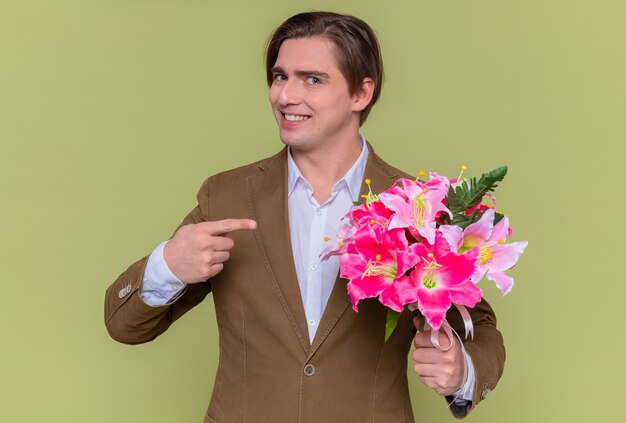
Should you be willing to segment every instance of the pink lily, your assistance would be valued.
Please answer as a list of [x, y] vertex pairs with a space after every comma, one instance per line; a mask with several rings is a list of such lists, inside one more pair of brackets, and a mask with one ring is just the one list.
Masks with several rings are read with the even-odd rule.
[[508, 219], [505, 215], [494, 227], [493, 224], [495, 213], [493, 209], [488, 209], [478, 221], [470, 225], [464, 230], [456, 226], [443, 225], [439, 229], [444, 237], [448, 242], [452, 251], [461, 253], [476, 248], [479, 252], [478, 262], [476, 270], [472, 276], [472, 280], [477, 283], [484, 277], [494, 282], [499, 289], [502, 295], [506, 295], [512, 288], [514, 284], [514, 279], [504, 273], [515, 265], [527, 245], [527, 241], [522, 241], [505, 244], [506, 238], [510, 232]]
[[482, 297], [482, 291], [469, 279], [475, 270], [478, 257], [478, 250], [472, 250], [464, 254], [459, 255], [451, 251], [445, 252], [445, 240], [438, 234], [436, 238], [435, 246], [428, 246], [422, 243], [415, 243], [410, 246], [407, 255], [412, 255], [416, 265], [409, 277], [398, 281], [397, 286], [398, 298], [403, 305], [417, 302], [418, 308], [432, 328], [436, 330], [440, 328], [445, 318], [447, 311], [453, 303], [470, 307], [474, 307]]
[[349, 214], [350, 217], [354, 225], [358, 228], [357, 231], [364, 230], [368, 228], [373, 229], [376, 234], [377, 240], [381, 242], [381, 235], [384, 229], [387, 229], [389, 221], [394, 212], [388, 209], [379, 201], [374, 201], [369, 206], [363, 204], [353, 209]]
[[445, 212], [452, 218], [452, 214], [443, 203], [449, 189], [449, 181], [444, 177], [432, 172], [429, 181], [425, 183], [403, 179], [403, 189], [401, 193], [388, 190], [377, 197], [389, 209], [395, 212], [389, 223], [389, 229], [406, 228], [416, 237], [423, 237], [432, 245], [435, 241], [436, 219], [440, 213]]
[[494, 209], [487, 209], [478, 221], [469, 225], [464, 229], [455, 225], [443, 225], [438, 228], [443, 237], [448, 243], [453, 252], [460, 254], [482, 245], [488, 240], [492, 232], [494, 217]]
[[347, 288], [354, 310], [358, 311], [357, 305], [361, 299], [376, 297], [380, 295], [380, 299], [383, 304], [398, 311], [402, 311], [402, 305], [395, 302], [396, 295], [392, 292], [385, 293], [386, 290], [394, 291], [394, 283], [398, 277], [404, 277], [403, 273], [398, 273], [398, 252], [407, 249], [408, 243], [403, 230], [390, 230], [381, 232], [382, 238], [379, 242], [373, 229], [369, 228], [356, 233], [353, 240], [354, 252], [349, 251], [341, 256], [340, 276], [349, 280]]
[[494, 282], [501, 292], [502, 295], [506, 295], [512, 288], [514, 284], [514, 279], [503, 272], [514, 267], [527, 245], [528, 241], [521, 241], [505, 244], [506, 238], [510, 231], [508, 218], [506, 216], [494, 226], [490, 237], [484, 245], [480, 247], [480, 254], [478, 264], [477, 272], [473, 279], [479, 281], [483, 276]]
[[346, 253], [353, 237], [357, 230], [350, 220], [344, 218], [342, 221], [336, 237], [334, 240], [330, 238], [325, 238], [325, 241], [334, 241], [321, 252], [320, 256], [322, 261], [326, 260], [332, 256]]
[[357, 232], [364, 230], [374, 229], [376, 236], [379, 241], [382, 231], [386, 227], [392, 212], [385, 207], [380, 201], [375, 201], [369, 204], [364, 203], [358, 206], [353, 207], [350, 211], [342, 220], [339, 230], [335, 239], [325, 237], [325, 241], [335, 241], [322, 251], [320, 257], [325, 260], [334, 255], [340, 255], [347, 252], [352, 243], [352, 239]]

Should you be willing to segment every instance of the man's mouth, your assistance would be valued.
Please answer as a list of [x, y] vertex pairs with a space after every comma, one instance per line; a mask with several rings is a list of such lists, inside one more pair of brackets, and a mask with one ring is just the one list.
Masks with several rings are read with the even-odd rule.
[[285, 120], [293, 122], [301, 121], [305, 120], [309, 118], [310, 117], [305, 115], [301, 115], [287, 114], [283, 113]]

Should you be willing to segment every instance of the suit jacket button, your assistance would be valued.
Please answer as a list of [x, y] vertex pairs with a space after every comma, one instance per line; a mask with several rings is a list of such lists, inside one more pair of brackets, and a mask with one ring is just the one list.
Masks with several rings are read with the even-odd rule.
[[315, 369], [314, 365], [310, 364], [307, 364], [304, 368], [304, 374], [308, 376], [310, 376], [314, 375], [315, 371]]

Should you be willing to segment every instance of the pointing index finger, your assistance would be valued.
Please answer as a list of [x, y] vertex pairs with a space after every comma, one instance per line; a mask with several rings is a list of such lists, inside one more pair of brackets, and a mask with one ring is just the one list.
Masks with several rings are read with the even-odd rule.
[[218, 221], [212, 222], [211, 233], [213, 235], [223, 235], [232, 232], [240, 230], [251, 230], [255, 229], [257, 225], [255, 220], [248, 219], [226, 219]]

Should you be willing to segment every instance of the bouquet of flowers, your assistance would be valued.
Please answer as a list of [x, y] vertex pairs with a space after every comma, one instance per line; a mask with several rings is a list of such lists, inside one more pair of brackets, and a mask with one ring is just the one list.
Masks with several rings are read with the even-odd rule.
[[453, 304], [459, 311], [465, 323], [466, 337], [473, 334], [473, 327], [467, 307], [474, 307], [481, 299], [484, 293], [476, 285], [484, 278], [493, 281], [504, 296], [513, 288], [514, 280], [503, 272], [514, 266], [527, 245], [527, 241], [506, 243], [506, 239], [511, 233], [507, 217], [496, 209], [496, 199], [491, 193], [507, 172], [507, 167], [501, 167], [469, 180], [461, 178], [466, 167], [462, 166], [461, 176], [453, 180], [431, 171], [428, 181], [423, 181], [424, 171], [420, 172], [417, 180], [399, 179], [387, 190], [377, 195], [371, 192], [370, 180], [365, 180], [370, 190], [362, 204], [356, 203], [344, 218], [334, 242], [322, 252], [322, 258], [326, 259], [333, 255], [340, 255], [340, 276], [349, 280], [347, 287], [354, 311], [358, 311], [358, 302], [365, 298], [376, 298], [389, 309], [387, 319], [385, 342], [395, 328], [399, 314], [406, 305], [412, 310], [418, 310], [425, 318], [427, 329], [433, 329], [431, 338], [439, 348], [437, 332], [442, 326], [450, 339], [452, 330], [445, 320], [446, 313]]

